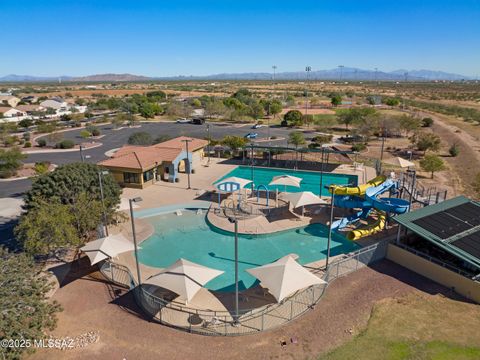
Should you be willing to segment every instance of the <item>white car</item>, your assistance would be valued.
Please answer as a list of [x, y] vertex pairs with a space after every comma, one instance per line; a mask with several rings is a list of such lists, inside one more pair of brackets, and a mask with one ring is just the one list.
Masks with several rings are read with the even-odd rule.
[[190, 120], [189, 120], [185, 118], [180, 118], [175, 121], [178, 123], [182, 123], [182, 124], [186, 123], [190, 123]]
[[260, 124], [256, 124], [252, 126], [252, 129], [258, 129], [264, 127], [264, 125]]

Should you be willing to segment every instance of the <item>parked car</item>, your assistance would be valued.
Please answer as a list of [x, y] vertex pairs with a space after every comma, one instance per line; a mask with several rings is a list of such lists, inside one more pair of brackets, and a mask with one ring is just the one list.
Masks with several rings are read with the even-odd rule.
[[256, 129], [264, 127], [264, 125], [260, 124], [256, 124], [251, 127], [252, 129]]
[[180, 118], [175, 121], [178, 123], [182, 123], [182, 124], [186, 123], [190, 123], [190, 120], [189, 120], [185, 118]]
[[192, 119], [192, 124], [199, 125], [203, 125], [205, 123], [205, 119], [203, 118], [196, 118]]
[[258, 137], [258, 133], [249, 133], [245, 135], [244, 138], [249, 139], [254, 139]]

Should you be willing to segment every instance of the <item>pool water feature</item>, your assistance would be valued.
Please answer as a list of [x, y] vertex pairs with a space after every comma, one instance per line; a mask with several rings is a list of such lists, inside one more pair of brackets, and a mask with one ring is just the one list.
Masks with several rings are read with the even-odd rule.
[[[301, 184], [300, 188], [289, 186], [286, 187], [287, 192], [292, 192], [309, 191], [317, 195], [319, 194], [321, 172], [303, 171], [296, 171], [285, 169], [275, 169], [254, 167], [254, 183], [256, 188], [260, 185], [266, 185], [270, 191], [278, 189], [280, 191], [284, 191], [285, 189], [284, 185], [267, 185], [272, 181], [273, 177], [281, 175], [289, 175], [302, 178]], [[355, 175], [331, 173], [323, 173], [323, 183], [322, 196], [328, 196], [330, 195], [327, 188], [330, 184], [356, 186], [358, 182], [358, 177]], [[217, 183], [222, 180], [233, 176], [251, 180], [252, 178], [252, 174], [251, 167], [247, 166], [239, 166], [215, 182]], [[246, 186], [248, 189], [249, 185]]]
[[[206, 287], [212, 290], [223, 291], [234, 291], [234, 237], [233, 233], [223, 231], [207, 223], [205, 213], [199, 214], [195, 209], [181, 210], [182, 215], [178, 217], [175, 213], [163, 214], [142, 218], [152, 224], [154, 228], [154, 234], [143, 242], [139, 251], [139, 261], [145, 265], [164, 268], [169, 266], [181, 257], [193, 262], [226, 272], [209, 282]], [[299, 255], [299, 264], [306, 264], [326, 258], [328, 227], [322, 224], [313, 224], [302, 228], [265, 235], [255, 236], [239, 235], [239, 283], [240, 289], [250, 288], [256, 283], [256, 279], [246, 272], [246, 269], [270, 263], [285, 255], [293, 253]], [[359, 246], [337, 233], [332, 233], [331, 256], [347, 253], [356, 250]]]

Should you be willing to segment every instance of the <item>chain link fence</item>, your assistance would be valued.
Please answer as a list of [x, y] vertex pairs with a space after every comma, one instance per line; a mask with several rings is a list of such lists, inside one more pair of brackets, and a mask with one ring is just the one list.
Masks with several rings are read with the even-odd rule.
[[101, 273], [111, 282], [125, 287], [132, 290], [137, 304], [154, 320], [168, 326], [194, 333], [206, 335], [231, 336], [256, 333], [281, 326], [297, 318], [309, 310], [313, 309], [324, 294], [329, 284], [336, 279], [382, 259], [386, 256], [388, 241], [382, 241], [348, 254], [330, 264], [327, 270], [320, 268], [311, 270], [324, 280], [326, 284], [313, 286], [299, 291], [279, 303], [274, 303], [257, 308], [241, 311], [236, 322], [234, 312], [195, 309], [174, 301], [168, 301], [153, 294], [149, 285], [137, 286], [136, 282], [129, 269], [123, 265], [107, 261], [100, 268]]

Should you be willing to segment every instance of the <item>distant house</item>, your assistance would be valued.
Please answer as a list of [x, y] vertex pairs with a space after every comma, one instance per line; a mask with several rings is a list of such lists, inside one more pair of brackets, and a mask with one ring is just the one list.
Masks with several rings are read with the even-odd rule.
[[38, 97], [31, 95], [23, 97], [21, 99], [22, 102], [30, 103], [33, 103], [38, 101]]
[[17, 109], [28, 114], [29, 115], [34, 115], [39, 112], [44, 112], [46, 109], [40, 105], [19, 105], [15, 108]]
[[[200, 165], [200, 163], [204, 156], [204, 148], [208, 145], [208, 141], [200, 139], [192, 138], [182, 136], [151, 146], [125, 146], [116, 151], [113, 156], [109, 159], [99, 162], [98, 165], [109, 170], [119, 184], [126, 187], [143, 188], [155, 182], [155, 180], [162, 180], [172, 182], [177, 182], [178, 172], [190, 172]], [[188, 148], [188, 157], [191, 161], [189, 166], [187, 159], [186, 145], [184, 140], [190, 140]]]
[[68, 104], [63, 99], [58, 97], [53, 97], [55, 98], [45, 100], [40, 103], [41, 106], [45, 108], [51, 108], [57, 110], [65, 109], [65, 111], [68, 107]]
[[9, 107], [0, 107], [0, 113], [4, 119], [6, 119], [9, 121], [17, 121], [21, 120], [27, 116], [27, 113], [18, 109]]
[[15, 107], [20, 101], [20, 99], [12, 95], [3, 95], [1, 96], [0, 97], [0, 105]]

